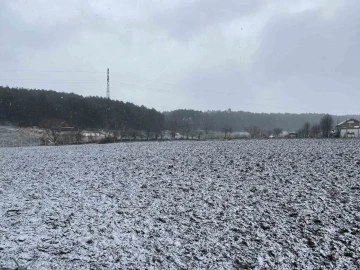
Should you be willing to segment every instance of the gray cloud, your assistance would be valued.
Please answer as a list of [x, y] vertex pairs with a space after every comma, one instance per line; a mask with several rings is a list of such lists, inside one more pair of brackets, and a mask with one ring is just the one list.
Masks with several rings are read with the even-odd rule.
[[190, 2], [184, 3], [170, 10], [164, 10], [161, 12], [155, 14], [154, 19], [158, 24], [161, 27], [165, 29], [175, 38], [183, 41], [188, 40], [194, 35], [201, 32], [208, 27], [212, 26], [216, 26], [224, 22], [233, 21], [231, 20], [242, 18], [254, 13], [263, 7], [266, 2], [263, 0], [241, 1], [237, 0], [225, 0], [221, 1], [215, 0], [196, 0]]
[[[352, 96], [358, 96], [358, 89], [360, 82], [358, 75], [358, 65], [360, 57], [356, 50], [360, 44], [360, 34], [359, 30], [360, 22], [358, 15], [360, 7], [356, 1], [348, 1], [332, 18], [323, 17], [320, 10], [310, 10], [295, 14], [288, 14], [272, 18], [263, 30], [260, 36], [260, 46], [252, 64], [252, 68], [258, 80], [258, 87], [268, 87], [276, 84], [278, 89], [282, 89], [281, 93], [291, 99], [295, 99], [296, 103], [291, 106], [295, 109], [299, 104], [306, 105], [309, 111], [311, 107], [315, 111], [325, 112], [330, 111], [341, 113], [350, 113], [358, 108], [357, 101], [348, 98]], [[338, 104], [348, 104], [343, 106]], [[291, 110], [290, 105], [287, 110]]]
[[[254, 62], [255, 70], [261, 71], [264, 76], [271, 80], [281, 80], [287, 77], [292, 76], [312, 75], [317, 76], [342, 76], [346, 77], [355, 75], [351, 71], [356, 70], [359, 60], [359, 54], [355, 53], [354, 49], [360, 45], [360, 32], [357, 30], [360, 25], [360, 20], [358, 16], [360, 8], [354, 9], [354, 7], [346, 6], [336, 17], [330, 20], [325, 18], [321, 18], [318, 10], [313, 10], [296, 14], [291, 14], [277, 17], [270, 21], [261, 34], [261, 46]], [[344, 13], [348, 15], [343, 16]]]
[[[46, 21], [27, 21], [22, 17], [11, 7], [10, 2], [2, 1], [2, 4], [0, 14], [0, 37], [2, 37], [2, 41], [0, 45], [1, 66], [12, 66], [20, 64], [21, 66], [21, 58], [23, 61], [25, 57], [30, 57], [36, 54], [43, 53], [66, 42], [78, 31], [77, 23], [60, 21], [55, 24], [51, 24]], [[29, 12], [33, 12], [30, 9]]]
[[[254, 97], [252, 94], [252, 87], [243, 71], [236, 63], [230, 61], [218, 67], [199, 70], [195, 73], [189, 75], [184, 81], [184, 88], [187, 89], [190, 96], [197, 97], [198, 102], [197, 104], [198, 108], [212, 110], [225, 109], [237, 107], [250, 107], [248, 103], [253, 102]], [[227, 102], [219, 105], [219, 96], [221, 96], [228, 101]]]
[[[106, 87], [106, 67], [111, 69], [111, 98], [132, 102], [161, 110], [169, 110], [178, 108], [211, 109], [227, 109], [263, 112], [307, 112], [353, 113], [358, 111], [359, 88], [358, 65], [360, 58], [358, 51], [360, 43], [358, 14], [360, 10], [360, 4], [357, 0], [316, 2], [309, 0], [286, 1], [272, 0], [238, 1], [233, 0], [217, 1], [213, 0], [181, 1], [146, 0], [129, 1], [74, 1], [66, 0], [55, 3], [37, 0], [29, 1], [0, 1], [0, 78], [3, 84], [22, 87], [50, 89], [87, 95], [104, 95]], [[8, 68], [19, 71], [5, 73]]]

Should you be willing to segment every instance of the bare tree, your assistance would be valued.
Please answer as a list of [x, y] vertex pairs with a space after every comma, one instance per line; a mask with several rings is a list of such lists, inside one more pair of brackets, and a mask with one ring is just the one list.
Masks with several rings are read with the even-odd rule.
[[228, 132], [230, 136], [233, 132], [233, 128], [232, 127], [228, 127]]
[[147, 129], [145, 130], [146, 140], [149, 141], [152, 135], [152, 133], [150, 129]]
[[321, 128], [319, 124], [315, 124], [311, 126], [310, 131], [310, 137], [314, 138], [318, 138], [321, 132]]
[[257, 138], [259, 137], [261, 132], [260, 128], [256, 126], [251, 126], [253, 127], [249, 127], [245, 129], [250, 135], [251, 138]]
[[222, 130], [222, 131], [224, 134], [224, 138], [225, 140], [229, 138], [228, 137], [227, 135], [232, 133], [233, 131], [232, 127], [231, 127], [227, 126], [229, 127], [224, 127]]
[[128, 132], [127, 133], [129, 138], [130, 138], [134, 141], [136, 141], [137, 137], [139, 137], [140, 134], [139, 134], [138, 130], [132, 129], [128, 129]]
[[62, 126], [66, 123], [65, 122], [59, 119], [49, 118], [47, 119], [42, 120], [39, 126], [44, 129], [46, 134], [44, 140], [48, 141], [53, 144], [57, 146], [60, 135]]
[[192, 130], [192, 120], [189, 118], [186, 118], [182, 119], [180, 127], [182, 135], [186, 137], [186, 139], [189, 139], [189, 136], [191, 136]]
[[300, 128], [300, 129], [296, 131], [298, 135], [299, 138], [305, 138], [304, 132], [303, 128]]
[[277, 138], [280, 136], [283, 131], [281, 128], [275, 128], [274, 127], [273, 132]]
[[158, 130], [156, 134], [156, 137], [157, 141], [159, 136], [161, 140], [163, 140], [165, 135], [165, 131], [163, 130]]
[[175, 140], [176, 136], [176, 132], [177, 133], [179, 128], [179, 124], [177, 120], [175, 119], [176, 120], [171, 120], [168, 125], [168, 129], [170, 130], [171, 138], [173, 140]]
[[140, 137], [140, 140], [144, 140], [145, 136], [144, 132], [140, 130], [141, 131], [137, 131], [136, 129], [137, 136]]
[[208, 137], [209, 131], [209, 126], [205, 124], [204, 127], [205, 139], [209, 138]]
[[308, 138], [310, 134], [310, 124], [311, 123], [308, 122], [304, 123], [304, 124], [302, 128], [302, 134], [304, 138]]
[[119, 134], [121, 134], [120, 130], [116, 129], [112, 131], [112, 133], [113, 141], [116, 142], [117, 141], [119, 136], [122, 136]]
[[202, 124], [203, 129], [205, 134], [205, 140], [206, 138], [207, 140], [210, 130], [211, 132], [212, 126], [213, 128], [212, 123], [211, 119], [210, 119], [208, 114], [204, 114], [204, 118]]
[[322, 135], [324, 138], [328, 138], [330, 137], [330, 133], [333, 127], [333, 123], [334, 123], [332, 116], [328, 114], [327, 114], [321, 118], [320, 125], [322, 133]]
[[203, 130], [200, 129], [196, 131], [196, 135], [198, 140], [200, 141], [201, 139], [202, 134], [203, 136]]
[[261, 131], [261, 137], [265, 138], [269, 138], [271, 134], [271, 131], [267, 129], [265, 129]]
[[82, 142], [83, 136], [83, 135], [80, 129], [77, 129], [75, 136], [76, 143], [79, 144]]
[[124, 139], [128, 136], [128, 132], [127, 127], [123, 124], [121, 124], [120, 129], [120, 138], [122, 142], [123, 140]]

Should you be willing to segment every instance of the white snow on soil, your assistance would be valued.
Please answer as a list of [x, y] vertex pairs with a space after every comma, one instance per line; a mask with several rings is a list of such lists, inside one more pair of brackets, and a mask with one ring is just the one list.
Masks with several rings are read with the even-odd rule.
[[16, 268], [10, 257], [17, 259], [22, 266], [38, 257], [33, 269], [245, 269], [360, 269], [360, 140], [250, 140], [225, 142], [164, 142], [50, 147], [0, 148], [0, 266]]
[[39, 142], [40, 135], [28, 132], [27, 129], [23, 128], [19, 128], [14, 126], [1, 126], [0, 124], [0, 147], [6, 147], [27, 146], [32, 146], [36, 145], [36, 146], [40, 145], [40, 140]]

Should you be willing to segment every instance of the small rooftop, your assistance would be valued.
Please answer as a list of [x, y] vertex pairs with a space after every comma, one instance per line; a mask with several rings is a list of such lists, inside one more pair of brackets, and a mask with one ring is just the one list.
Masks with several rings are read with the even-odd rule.
[[337, 124], [336, 126], [340, 126], [349, 121], [354, 121], [358, 122], [360, 121], [353, 118], [349, 118], [351, 119], [347, 119]]

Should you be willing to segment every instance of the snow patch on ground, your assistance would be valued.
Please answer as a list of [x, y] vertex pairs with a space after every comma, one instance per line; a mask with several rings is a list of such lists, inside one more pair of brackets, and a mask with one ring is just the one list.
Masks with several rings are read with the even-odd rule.
[[13, 126], [0, 126], [0, 147], [10, 147], [17, 146], [15, 147], [24, 146], [36, 146], [40, 145], [39, 136], [32, 134], [27, 133], [24, 128], [20, 128]]

